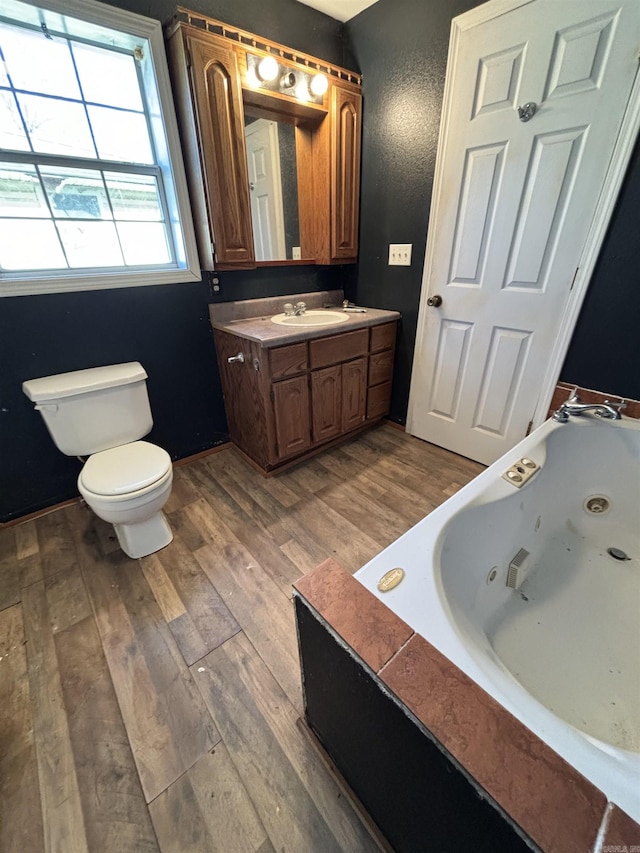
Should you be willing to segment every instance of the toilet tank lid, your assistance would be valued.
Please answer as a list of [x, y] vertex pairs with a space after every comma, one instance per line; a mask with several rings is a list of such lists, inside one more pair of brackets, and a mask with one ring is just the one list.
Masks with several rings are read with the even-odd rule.
[[24, 392], [30, 400], [37, 403], [42, 401], [62, 398], [141, 381], [147, 378], [147, 373], [138, 361], [86, 369], [24, 381], [22, 385]]

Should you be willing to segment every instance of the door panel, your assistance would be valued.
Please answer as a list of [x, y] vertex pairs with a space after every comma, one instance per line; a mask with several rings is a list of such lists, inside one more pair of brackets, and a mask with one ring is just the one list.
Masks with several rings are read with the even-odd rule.
[[[631, 0], [565, 0], [532, 0], [502, 14], [473, 26], [455, 28], [447, 73], [443, 125], [438, 154], [414, 362], [407, 428], [415, 435], [485, 463], [492, 462], [525, 436], [537, 403], [550, 352], [559, 333], [576, 270], [579, 265], [637, 71], [637, 51], [640, 40], [640, 4]], [[523, 121], [517, 109], [529, 101], [537, 105], [532, 119]], [[428, 307], [427, 296], [442, 296], [441, 307]]]
[[480, 147], [467, 151], [457, 219], [450, 275], [450, 283], [462, 282], [479, 286], [493, 221], [504, 159], [505, 144]]
[[467, 359], [473, 325], [444, 319], [441, 325], [437, 351], [430, 411], [435, 415], [451, 420], [455, 420], [457, 412], [461, 387]]
[[559, 224], [564, 219], [571, 200], [576, 169], [580, 161], [587, 128], [583, 127], [565, 132], [545, 134], [534, 138], [529, 168], [524, 180], [524, 188], [521, 207], [516, 221], [515, 232], [503, 288], [528, 288], [544, 291], [547, 281], [557, 237], [560, 232]]
[[367, 358], [361, 358], [341, 365], [342, 373], [342, 431], [346, 432], [361, 425], [365, 419], [366, 415], [367, 373]]
[[279, 460], [302, 452], [310, 447], [310, 420], [308, 378], [306, 374], [298, 377], [273, 383], [273, 396], [275, 419], [275, 429]]
[[[191, 77], [199, 124], [199, 144], [201, 148], [210, 223], [215, 238], [215, 261], [221, 264], [254, 265], [254, 254], [251, 224], [246, 155], [243, 130], [243, 112], [236, 57], [225, 41], [208, 34], [205, 41], [190, 35], [187, 40], [192, 63]], [[212, 198], [226, 200], [223, 206], [212, 203]]]
[[341, 423], [342, 380], [341, 364], [311, 372], [311, 381], [313, 432], [313, 443], [329, 440], [342, 432]]

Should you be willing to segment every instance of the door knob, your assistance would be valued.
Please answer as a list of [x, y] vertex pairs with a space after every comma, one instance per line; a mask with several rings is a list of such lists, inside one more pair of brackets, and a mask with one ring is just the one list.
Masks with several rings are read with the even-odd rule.
[[441, 296], [436, 294], [437, 295], [430, 296], [427, 300], [427, 305], [430, 307], [436, 307], [436, 308], [441, 306], [443, 301]]
[[230, 357], [229, 356], [227, 360], [229, 364], [236, 363], [244, 363], [245, 358], [244, 357], [244, 353], [240, 352], [235, 356]]

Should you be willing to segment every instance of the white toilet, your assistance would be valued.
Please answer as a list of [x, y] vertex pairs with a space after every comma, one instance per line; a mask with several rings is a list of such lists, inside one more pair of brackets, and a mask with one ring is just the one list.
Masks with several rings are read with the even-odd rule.
[[147, 374], [138, 361], [77, 371], [25, 381], [22, 389], [41, 414], [57, 447], [66, 455], [88, 457], [78, 479], [78, 488], [85, 501], [100, 518], [113, 524], [121, 548], [131, 558], [140, 558], [163, 548], [172, 541], [173, 535], [162, 510], [171, 492], [173, 472], [170, 456], [166, 451], [148, 442], [139, 440], [151, 430], [153, 424], [146, 384]]

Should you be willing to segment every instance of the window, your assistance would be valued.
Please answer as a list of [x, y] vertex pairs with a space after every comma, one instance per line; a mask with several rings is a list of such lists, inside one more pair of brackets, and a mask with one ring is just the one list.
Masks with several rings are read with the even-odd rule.
[[173, 282], [200, 279], [194, 237], [160, 23], [90, 0], [60, 0], [55, 12], [15, 0], [0, 0], [0, 181], [0, 296]]

